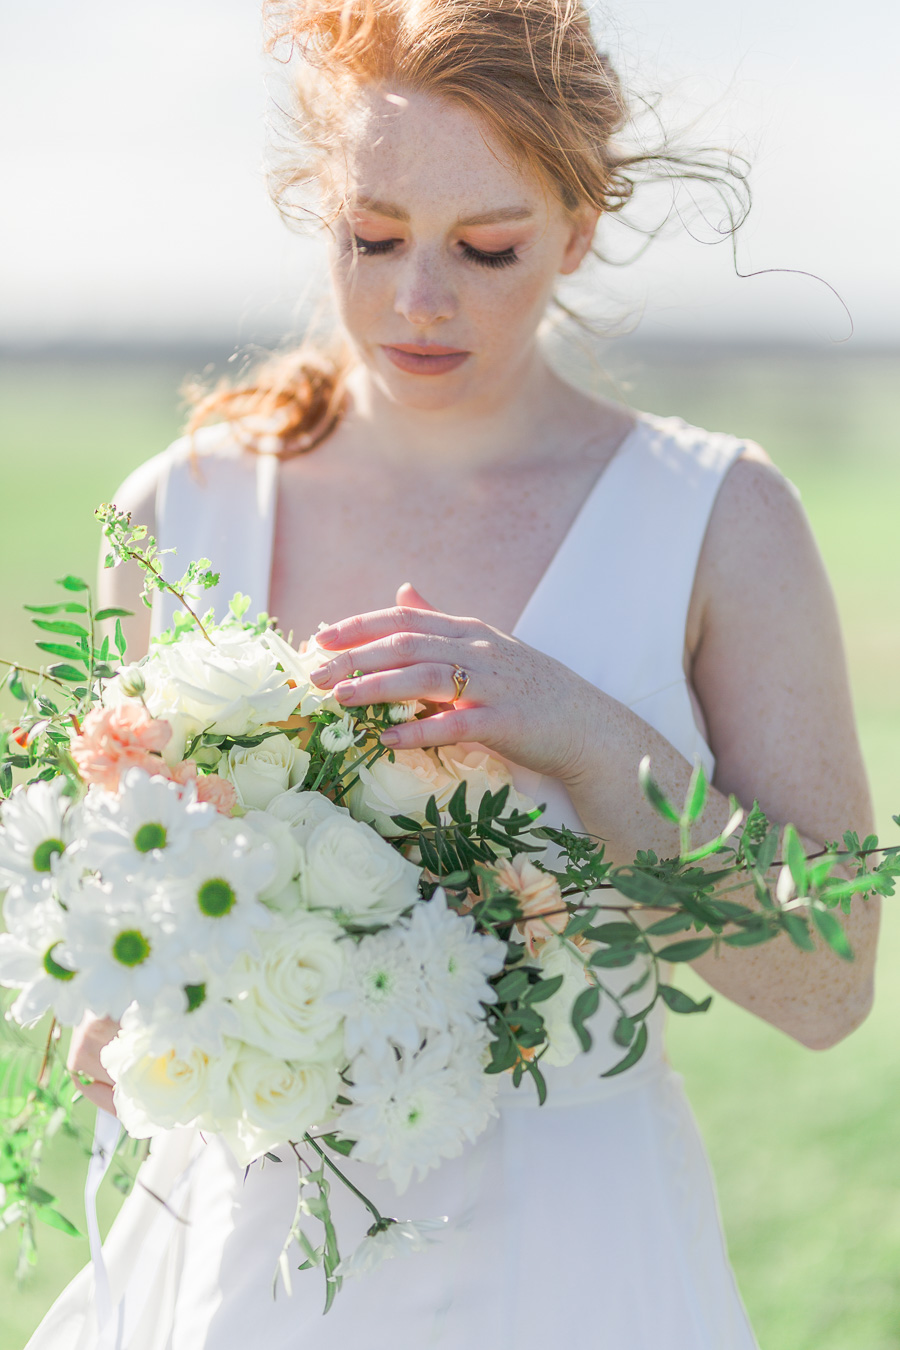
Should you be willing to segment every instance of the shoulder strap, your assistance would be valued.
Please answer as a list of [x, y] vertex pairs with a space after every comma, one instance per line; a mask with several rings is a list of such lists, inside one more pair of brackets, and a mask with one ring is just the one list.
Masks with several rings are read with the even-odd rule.
[[628, 706], [685, 678], [682, 665], [686, 623], [698, 559], [715, 499], [724, 476], [747, 444], [731, 436], [697, 429], [676, 418], [663, 419], [642, 414], [635, 430], [600, 479], [536, 591], [516, 629], [517, 637], [549, 653]]
[[[204, 609], [213, 607], [219, 620], [224, 618], [230, 601], [236, 590], [250, 595], [253, 614], [268, 607], [277, 488], [278, 459], [272, 455], [252, 455], [241, 446], [227, 426], [214, 426], [177, 441], [165, 452], [157, 489], [156, 528], [160, 548], [177, 550], [162, 559], [167, 580], [182, 575], [190, 561], [207, 556], [221, 580], [216, 587], [197, 597]], [[171, 625], [177, 602], [166, 592], [155, 592], [152, 614], [152, 631], [154, 636]]]

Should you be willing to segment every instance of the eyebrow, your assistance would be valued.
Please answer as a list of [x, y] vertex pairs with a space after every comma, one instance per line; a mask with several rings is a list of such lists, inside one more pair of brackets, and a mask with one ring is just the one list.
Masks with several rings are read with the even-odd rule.
[[[533, 212], [525, 206], [509, 206], [479, 213], [456, 220], [456, 225], [468, 227], [526, 220], [532, 217]], [[395, 204], [360, 195], [355, 200], [354, 205], [377, 214], [403, 222], [409, 222], [409, 213], [403, 208]]]

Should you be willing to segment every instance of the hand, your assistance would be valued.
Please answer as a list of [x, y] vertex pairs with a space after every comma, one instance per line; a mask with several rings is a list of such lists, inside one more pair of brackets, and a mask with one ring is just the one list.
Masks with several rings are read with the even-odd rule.
[[[339, 703], [350, 706], [423, 700], [440, 706], [436, 713], [384, 731], [381, 742], [397, 749], [476, 741], [523, 767], [567, 781], [581, 772], [588, 743], [596, 741], [597, 731], [605, 723], [605, 696], [561, 663], [478, 620], [440, 614], [408, 583], [397, 590], [397, 607], [355, 616], [321, 630], [315, 635], [320, 646], [341, 652], [310, 677], [319, 688], [330, 688]], [[460, 667], [470, 677], [463, 697], [455, 700], [454, 667]]]
[[79, 1083], [80, 1090], [85, 1097], [99, 1107], [115, 1116], [116, 1112], [113, 1102], [112, 1081], [100, 1060], [100, 1050], [113, 1039], [119, 1030], [119, 1024], [108, 1018], [99, 1019], [88, 1014], [73, 1031], [67, 1061], [67, 1068], [71, 1074], [83, 1074], [93, 1081], [83, 1084]]

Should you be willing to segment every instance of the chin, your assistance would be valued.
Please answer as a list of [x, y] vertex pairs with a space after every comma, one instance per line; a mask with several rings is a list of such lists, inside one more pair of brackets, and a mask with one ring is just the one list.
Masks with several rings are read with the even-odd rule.
[[379, 386], [390, 401], [400, 406], [420, 411], [441, 411], [471, 400], [473, 395], [472, 382], [464, 377], [462, 370], [442, 375], [411, 375], [392, 369], [388, 372], [380, 368], [373, 372]]

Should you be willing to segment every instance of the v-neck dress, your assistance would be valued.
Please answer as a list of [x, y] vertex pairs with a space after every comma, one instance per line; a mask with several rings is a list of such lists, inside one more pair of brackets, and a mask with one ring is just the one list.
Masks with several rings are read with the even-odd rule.
[[[287, 1150], [244, 1174], [222, 1141], [179, 1129], [159, 1137], [106, 1242], [105, 1252], [117, 1322], [115, 1350], [352, 1350], [477, 1350], [756, 1350], [729, 1264], [707, 1160], [679, 1078], [665, 1059], [663, 1008], [648, 1018], [649, 1049], [636, 1067], [608, 1080], [599, 1076], [622, 1056], [611, 1037], [612, 1010], [593, 1020], [594, 1047], [566, 1068], [547, 1069], [548, 1102], [539, 1108], [533, 1089], [501, 1082], [497, 1117], [477, 1141], [400, 1196], [367, 1165], [347, 1160], [347, 1172], [384, 1212], [406, 1220], [448, 1215], [447, 1227], [429, 1249], [347, 1282], [325, 1318], [320, 1272], [295, 1273], [303, 1255], [292, 1249], [293, 1293], [274, 1277], [296, 1200], [295, 1167]], [[711, 775], [714, 759], [697, 725], [683, 667], [686, 619], [701, 545], [720, 483], [746, 443], [643, 413], [586, 499], [515, 627], [515, 637], [553, 657], [639, 714], [691, 762], [699, 758]], [[226, 429], [217, 428], [177, 444], [142, 469], [157, 481], [157, 531], [161, 547], [177, 547], [180, 567], [196, 556], [211, 556], [222, 580], [208, 598], [221, 612], [237, 589], [265, 608], [271, 571], [278, 469], [275, 459], [247, 454]], [[65, 1290], [29, 1343], [28, 1350], [99, 1350], [89, 1267]], [[511, 766], [517, 787], [545, 805], [548, 823], [581, 825], [562, 784]], [[331, 1197], [345, 1252], [362, 1237], [368, 1220], [344, 1189], [334, 1185]], [[157, 632], [171, 620], [167, 597], [158, 597], [154, 617]], [[634, 971], [610, 972], [624, 990]]]

